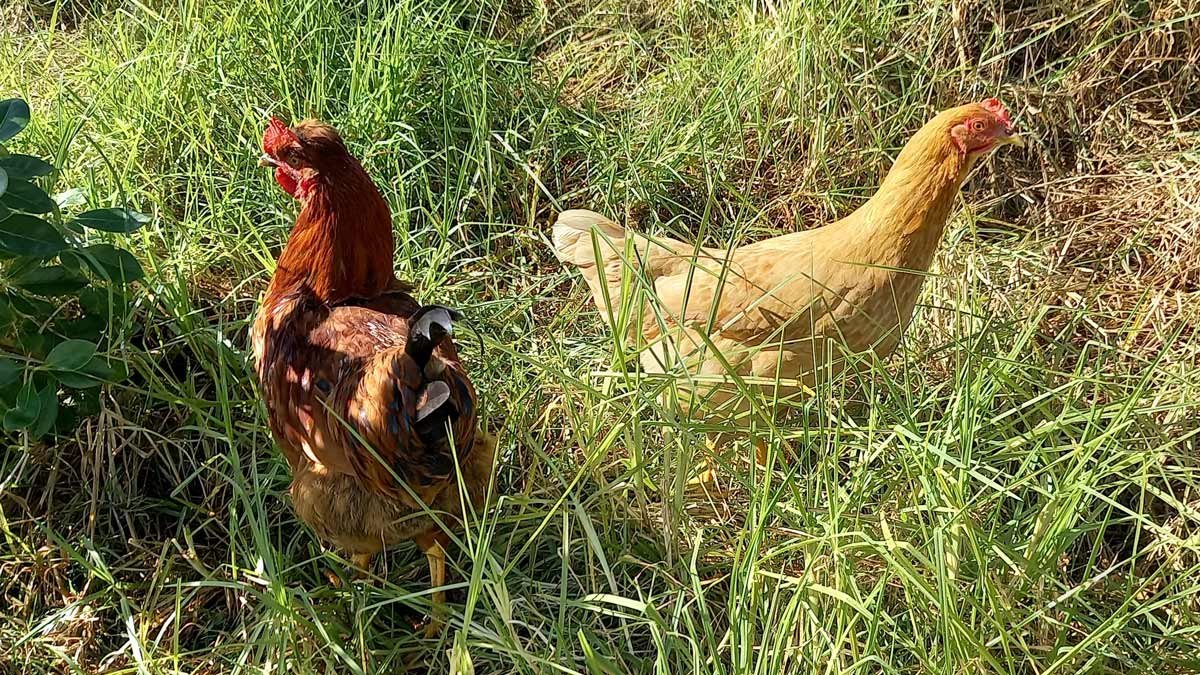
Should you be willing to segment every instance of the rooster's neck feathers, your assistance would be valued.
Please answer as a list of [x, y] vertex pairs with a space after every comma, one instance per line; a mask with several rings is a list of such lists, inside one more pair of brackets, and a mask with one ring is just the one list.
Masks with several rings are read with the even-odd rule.
[[372, 298], [395, 286], [392, 258], [394, 245], [390, 211], [380, 192], [357, 161], [348, 156], [342, 164], [323, 168], [312, 190], [302, 199], [302, 208], [279, 261], [268, 292], [269, 297], [279, 297], [297, 292], [311, 295], [322, 302], [332, 304], [351, 298]]

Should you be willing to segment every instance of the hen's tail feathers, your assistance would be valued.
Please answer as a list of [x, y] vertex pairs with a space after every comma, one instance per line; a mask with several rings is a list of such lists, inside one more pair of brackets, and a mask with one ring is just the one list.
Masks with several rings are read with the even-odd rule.
[[[625, 229], [602, 215], [588, 210], [569, 210], [560, 213], [552, 228], [553, 246], [560, 261], [586, 269], [595, 266], [597, 244], [600, 250], [601, 260], [605, 262], [618, 253], [624, 250]], [[591, 236], [594, 229], [596, 237]]]
[[621, 292], [628, 272], [653, 280], [665, 274], [675, 273], [681, 266], [686, 266], [693, 253], [692, 246], [669, 238], [648, 236], [625, 228], [597, 213], [585, 210], [571, 210], [560, 213], [552, 228], [553, 243], [557, 257], [562, 261], [579, 268], [602, 315], [607, 317], [622, 301]]
[[446, 441], [446, 423], [457, 418], [460, 411], [452, 398], [450, 387], [446, 382], [436, 378], [442, 374], [445, 364], [433, 356], [433, 352], [443, 340], [454, 335], [454, 321], [463, 318], [457, 310], [438, 305], [427, 305], [422, 307], [410, 317], [409, 333], [405, 348], [405, 352], [423, 372], [424, 376], [432, 380], [425, 384], [417, 394], [416, 415], [413, 423], [415, 432], [427, 446], [440, 446]]
[[428, 446], [436, 446], [446, 441], [446, 422], [458, 416], [458, 411], [451, 398], [449, 386], [443, 381], [435, 380], [427, 385], [419, 392], [414, 429], [423, 442]]
[[673, 273], [689, 264], [695, 253], [693, 246], [674, 239], [658, 236], [652, 237], [623, 227], [597, 213], [585, 210], [569, 210], [561, 213], [552, 227], [553, 242], [556, 254], [561, 261], [574, 265], [585, 271], [596, 266], [598, 254], [607, 276], [620, 276], [620, 268], [627, 265], [640, 268], [651, 278]]
[[423, 369], [429, 364], [433, 351], [446, 336], [453, 336], [453, 322], [463, 317], [457, 310], [438, 305], [425, 305], [411, 316], [405, 352]]

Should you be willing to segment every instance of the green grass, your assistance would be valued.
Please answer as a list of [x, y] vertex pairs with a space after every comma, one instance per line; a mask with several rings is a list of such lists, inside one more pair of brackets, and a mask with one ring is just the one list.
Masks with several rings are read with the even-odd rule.
[[[126, 242], [148, 270], [131, 343], [117, 348], [133, 374], [104, 394], [104, 411], [50, 447], [11, 439], [0, 463], [0, 672], [369, 672], [674, 673], [1178, 673], [1200, 670], [1200, 334], [1200, 72], [1200, 7], [1193, 2], [1070, 2], [1020, 11], [990, 0], [945, 4], [882, 2], [348, 2], [341, 0], [17, 0], [0, 11], [0, 94], [29, 98], [36, 120], [22, 143], [67, 167], [57, 187], [84, 186], [94, 204], [130, 203], [155, 219]], [[499, 502], [458, 537], [450, 629], [431, 641], [412, 628], [429, 606], [424, 557], [410, 545], [389, 552], [371, 580], [332, 588], [323, 574], [344, 564], [290, 514], [287, 467], [272, 445], [247, 364], [246, 329], [296, 210], [255, 161], [265, 113], [318, 116], [338, 126], [382, 188], [396, 215], [396, 268], [421, 294], [463, 308], [482, 341], [461, 340], [500, 442]], [[995, 94], [1007, 102], [1033, 146], [988, 160], [968, 183], [901, 354], [794, 402], [779, 423], [769, 423], [771, 471], [749, 467], [745, 442], [721, 459], [726, 496], [684, 492], [713, 420], [678, 418], [667, 382], [636, 375], [600, 322], [576, 277], [553, 261], [545, 234], [557, 209], [589, 205], [646, 229], [725, 245], [824, 223], [868, 197], [906, 137], [938, 108]]]

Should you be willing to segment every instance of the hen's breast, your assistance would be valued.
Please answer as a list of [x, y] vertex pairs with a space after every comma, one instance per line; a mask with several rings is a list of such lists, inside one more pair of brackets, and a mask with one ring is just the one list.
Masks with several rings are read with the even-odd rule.
[[881, 357], [889, 356], [898, 344], [911, 318], [924, 281], [924, 274], [894, 270], [871, 269], [863, 273], [861, 282], [847, 292], [845, 299], [829, 316], [828, 338], [838, 337], [838, 344], [854, 354], [871, 351]]

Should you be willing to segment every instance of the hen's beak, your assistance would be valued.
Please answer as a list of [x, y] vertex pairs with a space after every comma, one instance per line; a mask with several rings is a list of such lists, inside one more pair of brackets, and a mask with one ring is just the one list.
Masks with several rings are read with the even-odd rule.
[[258, 160], [258, 165], [261, 167], [271, 167], [278, 166], [278, 161], [273, 158], [269, 155], [264, 153]]
[[1014, 131], [998, 139], [1002, 143], [1014, 146], [1020, 148], [1025, 148], [1025, 142], [1022, 136]]

